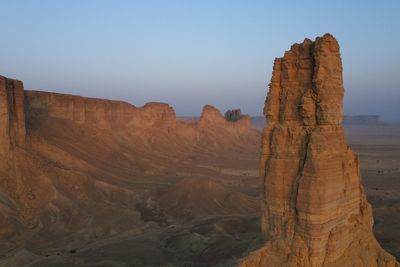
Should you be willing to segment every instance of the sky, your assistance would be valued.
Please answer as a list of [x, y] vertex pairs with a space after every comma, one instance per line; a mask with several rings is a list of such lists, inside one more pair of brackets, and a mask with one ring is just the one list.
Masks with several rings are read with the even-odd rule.
[[400, 122], [400, 0], [381, 0], [268, 1], [204, 0], [192, 1], [158, 0], [127, 1], [117, 0], [8, 0], [0, 0], [1, 15], [0, 20], [0, 75], [22, 80], [26, 89], [60, 92], [100, 98], [123, 100], [140, 107], [150, 101], [169, 102], [179, 115], [195, 116], [200, 114], [203, 105], [212, 104], [222, 111], [233, 108], [241, 108], [242, 112], [252, 115], [261, 115], [275, 57], [280, 57], [294, 43], [302, 42], [306, 37], [312, 39], [327, 32], [333, 34], [340, 42], [344, 71], [345, 93], [344, 106], [346, 115], [379, 114], [388, 122]]

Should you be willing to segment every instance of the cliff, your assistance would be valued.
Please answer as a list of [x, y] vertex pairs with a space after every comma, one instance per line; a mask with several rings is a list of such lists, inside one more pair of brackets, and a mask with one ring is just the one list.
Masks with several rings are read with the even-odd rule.
[[[78, 124], [87, 125], [106, 130], [127, 129], [133, 130], [149, 128], [176, 128], [178, 122], [173, 108], [165, 103], [151, 102], [146, 104], [142, 107], [137, 107], [125, 102], [83, 97], [79, 96], [55, 93], [36, 91], [25, 91], [25, 97], [26, 107], [31, 117], [43, 116], [48, 117], [68, 120]], [[251, 125], [249, 116], [241, 115], [241, 118], [234, 121], [227, 121], [221, 114], [219, 110], [210, 105], [204, 105], [199, 121], [195, 122], [196, 127], [207, 129], [215, 127], [222, 128], [226, 127], [245, 128], [250, 129]], [[186, 122], [180, 122], [181, 125]]]
[[78, 124], [88, 124], [100, 129], [112, 129], [125, 128], [129, 126], [135, 126], [140, 128], [153, 126], [155, 124], [173, 124], [176, 120], [174, 110], [168, 104], [160, 103], [148, 103], [142, 108], [138, 108], [132, 105], [122, 101], [114, 101], [101, 99], [89, 98], [79, 96], [36, 91], [26, 91], [25, 95], [27, 104], [27, 109], [35, 115], [42, 115], [54, 118], [64, 119], [72, 121]]
[[[22, 82], [0, 76], [0, 253], [2, 257], [0, 265], [4, 266], [4, 257], [22, 249], [33, 253], [38, 258], [58, 250], [65, 250], [73, 243], [83, 244], [109, 235], [141, 227], [144, 222], [136, 205], [153, 194], [161, 187], [165, 187], [178, 179], [195, 174], [198, 179], [212, 175], [219, 175], [229, 160], [237, 160], [234, 152], [243, 151], [251, 159], [256, 158], [261, 134], [242, 122], [227, 122], [216, 108], [205, 106], [201, 122], [185, 123], [177, 120], [174, 109], [169, 104], [152, 102], [139, 107], [123, 102], [46, 92], [24, 90]], [[235, 211], [239, 206], [233, 204], [242, 196], [231, 193], [226, 201]], [[238, 163], [245, 170], [254, 167], [253, 162], [243, 160]], [[191, 196], [190, 186], [187, 194], [184, 187], [177, 187], [182, 191], [181, 196]], [[11, 262], [10, 266], [25, 266], [30, 260], [16, 264]], [[250, 197], [249, 202], [254, 209], [258, 205]], [[227, 154], [224, 159], [219, 159], [222, 152]], [[216, 168], [216, 161], [222, 167]]]
[[22, 82], [17, 80], [10, 79], [0, 76], [0, 150], [1, 153], [7, 153], [11, 149], [16, 146], [24, 147], [26, 134], [25, 123], [24, 100], [24, 91]]
[[394, 266], [398, 266], [394, 258], [381, 248], [372, 233], [373, 220], [371, 207], [366, 198], [361, 181], [358, 158], [346, 144], [341, 124], [343, 116], [342, 103], [344, 92], [342, 74], [342, 65], [338, 43], [332, 35], [326, 34], [313, 42], [306, 38], [302, 44], [295, 44], [285, 53], [283, 58], [277, 58], [274, 63], [273, 72], [268, 94], [265, 104], [264, 113], [268, 121], [268, 126], [264, 129], [260, 171], [264, 181], [264, 194], [262, 202], [262, 231], [266, 243], [264, 247], [253, 253], [242, 262], [241, 266]]

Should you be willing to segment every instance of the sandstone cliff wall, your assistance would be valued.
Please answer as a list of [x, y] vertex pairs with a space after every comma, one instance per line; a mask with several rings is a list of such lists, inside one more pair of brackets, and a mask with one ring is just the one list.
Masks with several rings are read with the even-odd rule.
[[17, 80], [10, 79], [0, 76], [0, 149], [0, 153], [5, 153], [15, 146], [25, 147], [25, 137], [26, 133], [25, 124], [24, 99], [24, 91], [22, 82]]
[[40, 114], [55, 118], [67, 119], [79, 124], [90, 124], [101, 129], [108, 129], [125, 128], [131, 125], [142, 128], [147, 126], [151, 126], [156, 123], [163, 124], [173, 124], [175, 120], [175, 112], [168, 104], [160, 103], [148, 103], [142, 108], [138, 108], [125, 102], [91, 98], [72, 95], [35, 91], [26, 91], [25, 95], [28, 109], [36, 114]]
[[341, 124], [343, 116], [342, 105], [344, 92], [342, 74], [342, 66], [338, 43], [332, 35], [327, 34], [313, 41], [307, 39], [301, 44], [296, 44], [280, 58], [275, 59], [272, 77], [264, 111], [268, 124], [263, 133], [263, 142], [260, 166], [260, 173], [264, 180], [264, 194], [262, 202], [262, 231], [267, 244], [243, 261], [242, 266], [398, 266], [394, 258], [383, 250], [375, 239], [372, 232], [373, 222], [371, 207], [366, 199], [361, 182], [358, 158], [346, 144]]
[[[32, 116], [38, 116], [43, 115], [55, 118], [70, 120], [79, 124], [89, 124], [101, 129], [134, 129], [157, 128], [175, 128], [178, 124], [184, 127], [189, 126], [182, 122], [177, 122], [176, 115], [174, 109], [166, 103], [150, 102], [139, 108], [122, 101], [115, 101], [55, 93], [36, 91], [25, 91], [26, 107]], [[228, 122], [221, 114], [219, 110], [207, 104], [203, 109], [199, 122], [194, 124], [201, 129], [205, 129], [214, 126], [222, 128], [251, 128], [251, 122], [249, 116], [242, 116], [241, 119], [234, 122]]]

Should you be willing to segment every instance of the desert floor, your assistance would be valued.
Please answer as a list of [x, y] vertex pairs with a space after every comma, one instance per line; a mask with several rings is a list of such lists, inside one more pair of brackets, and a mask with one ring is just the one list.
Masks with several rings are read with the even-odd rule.
[[382, 247], [399, 259], [400, 259], [400, 162], [400, 125], [386, 126], [346, 126], [346, 136], [348, 144], [359, 154], [361, 161], [361, 171], [364, 185], [369, 202], [372, 204], [374, 216], [374, 233]]
[[[99, 234], [99, 238], [91, 238], [89, 242], [85, 241], [79, 242], [79, 231], [75, 231], [77, 237], [73, 243], [64, 244], [65, 240], [56, 238], [50, 242], [35, 243], [35, 239], [24, 248], [15, 252], [4, 261], [2, 266], [58, 267], [111, 266], [231, 266], [240, 258], [261, 245], [259, 218], [259, 200], [261, 180], [258, 176], [258, 151], [241, 155], [239, 150], [237, 155], [214, 157], [201, 157], [197, 160], [188, 160], [190, 164], [198, 164], [193, 173], [182, 175], [187, 177], [172, 177], [157, 185], [153, 190], [149, 190], [142, 202], [136, 203], [134, 207], [126, 207], [137, 210], [143, 223], [132, 224], [131, 230], [110, 230], [108, 234]], [[375, 223], [374, 232], [382, 247], [400, 259], [400, 125], [387, 125], [383, 126], [346, 126], [346, 141], [360, 156], [363, 181], [368, 199], [373, 206]], [[129, 226], [129, 220], [120, 223]]]

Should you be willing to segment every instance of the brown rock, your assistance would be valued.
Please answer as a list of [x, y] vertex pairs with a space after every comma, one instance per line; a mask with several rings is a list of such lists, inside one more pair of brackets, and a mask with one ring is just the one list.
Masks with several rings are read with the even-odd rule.
[[[33, 261], [30, 255], [19, 254], [19, 249], [24, 249], [39, 259], [59, 251], [70, 251], [70, 244], [83, 244], [132, 229], [141, 229], [144, 223], [142, 212], [136, 207], [160, 188], [181, 177], [198, 175], [199, 179], [231, 172], [229, 164], [233, 159], [237, 166], [232, 175], [253, 170], [261, 132], [241, 126], [241, 120], [234, 123], [226, 121], [215, 108], [208, 107], [204, 113], [203, 124], [178, 122], [172, 107], [163, 103], [149, 103], [139, 108], [124, 102], [36, 91], [24, 91], [21, 82], [0, 77], [0, 241], [1, 266], [24, 266]], [[223, 186], [214, 182], [177, 183], [164, 197], [170, 201], [164, 204], [174, 205], [175, 195], [191, 201], [204, 201], [203, 209], [192, 210], [204, 214], [228, 214], [232, 212], [243, 214], [252, 212], [258, 207], [256, 199], [232, 190], [224, 190]], [[236, 151], [246, 151], [246, 157], [237, 162]], [[202, 193], [192, 191], [191, 185], [197, 186]], [[190, 203], [181, 203], [185, 209], [190, 209]], [[223, 160], [219, 157], [223, 152], [226, 156]], [[213, 190], [211, 195], [207, 195], [207, 190]], [[28, 141], [25, 146], [25, 134]]]
[[103, 129], [110, 129], [119, 125], [124, 124], [129, 121], [130, 115], [136, 108], [133, 106], [121, 101], [114, 101], [91, 98], [87, 98], [78, 96], [54, 93], [35, 91], [26, 91], [25, 94], [28, 109], [34, 113], [39, 113], [54, 118], [67, 119], [79, 124], [89, 124], [94, 125], [98, 128]]
[[242, 117], [243, 116], [240, 109], [234, 109], [230, 110], [227, 110], [224, 115], [225, 119], [228, 121], [234, 122], [240, 120]]
[[24, 100], [24, 92], [23, 85], [21, 81], [9, 79], [2, 76], [0, 76], [0, 149], [1, 153], [5, 153], [9, 151], [10, 148], [17, 146], [25, 147], [25, 138], [26, 134], [25, 125]]
[[202, 110], [202, 113], [199, 122], [200, 125], [206, 125], [207, 127], [210, 125], [216, 124], [220, 125], [224, 125], [226, 122], [220, 111], [216, 108], [210, 105], [205, 105]]
[[138, 128], [144, 128], [152, 126], [157, 126], [169, 124], [174, 124], [176, 119], [174, 110], [168, 104], [162, 103], [148, 103], [142, 108], [138, 108], [128, 103], [121, 101], [115, 101], [102, 99], [90, 98], [73, 95], [35, 91], [26, 91], [25, 93], [28, 110], [35, 116], [39, 114], [47, 117], [70, 120], [78, 124], [85, 124], [93, 126], [97, 128], [102, 129]]
[[265, 246], [250, 255], [242, 262], [240, 266], [399, 266], [393, 257], [381, 248], [372, 233], [373, 221], [371, 207], [366, 199], [361, 182], [358, 158], [346, 144], [342, 127], [342, 100], [344, 92], [342, 76], [342, 66], [338, 43], [332, 35], [326, 34], [313, 42], [307, 39], [301, 44], [295, 44], [283, 57], [275, 60], [270, 87], [265, 106], [264, 113], [268, 120], [268, 126], [264, 130], [260, 172], [264, 180], [264, 190], [262, 218], [262, 231], [266, 242]]
[[251, 126], [251, 119], [249, 116], [241, 114], [240, 109], [234, 110], [229, 110], [222, 116], [221, 112], [216, 108], [210, 105], [204, 105], [201, 116], [199, 122], [200, 127], [209, 127], [213, 125], [216, 125], [220, 127], [227, 128], [244, 128], [249, 129]]

